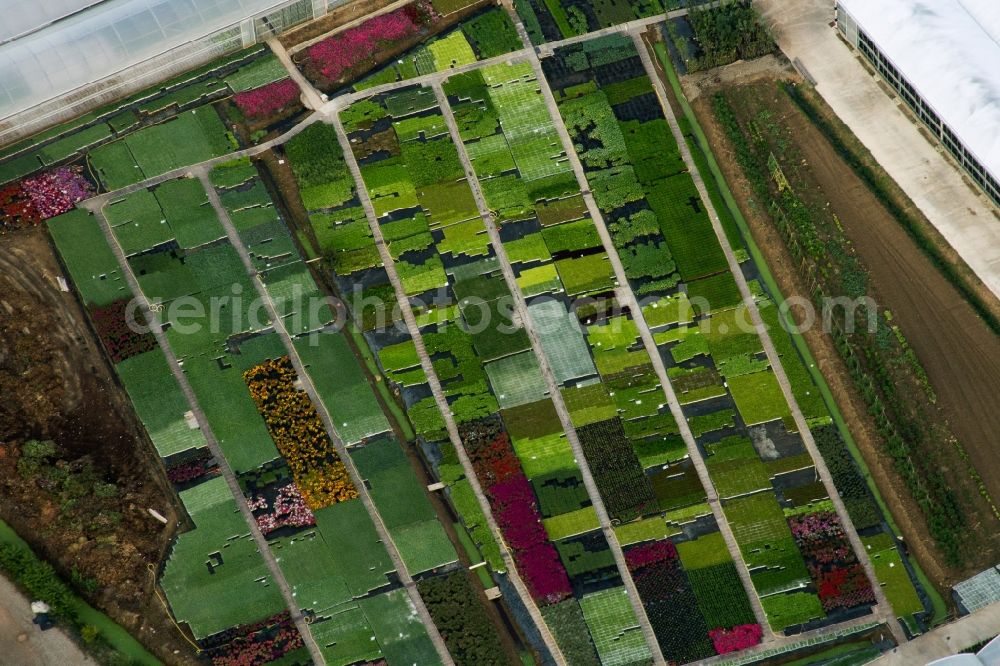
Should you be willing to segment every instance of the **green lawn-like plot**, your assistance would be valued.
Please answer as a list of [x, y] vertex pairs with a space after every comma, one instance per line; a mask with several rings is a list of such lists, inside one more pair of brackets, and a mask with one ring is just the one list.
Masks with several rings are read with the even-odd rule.
[[349, 605], [310, 624], [310, 631], [319, 648], [326, 664], [333, 666], [342, 666], [379, 659], [382, 654], [370, 624], [363, 611], [357, 605]]
[[113, 233], [127, 257], [169, 242], [174, 239], [174, 235], [154, 195], [149, 190], [140, 190], [129, 195], [124, 199], [110, 203], [104, 211], [112, 228]]
[[182, 248], [189, 249], [226, 237], [226, 233], [209, 202], [201, 182], [194, 179], [179, 179], [163, 183], [155, 189], [154, 194], [167, 221], [178, 243]]
[[388, 584], [387, 574], [394, 570], [390, 559], [361, 500], [356, 499], [337, 503], [314, 512], [319, 530], [327, 544], [332, 557], [336, 564], [332, 571], [346, 583], [353, 596], [357, 598]]
[[909, 577], [908, 572], [890, 535], [883, 533], [874, 536], [861, 538], [875, 569], [877, 579], [896, 615], [902, 618], [925, 610]]
[[488, 363], [485, 368], [497, 400], [504, 409], [521, 405], [543, 399], [548, 390], [533, 352], [529, 350]]
[[389, 424], [369, 382], [343, 333], [333, 332], [314, 333], [294, 340], [294, 345], [306, 368], [326, 409], [330, 414], [339, 435], [348, 444], [357, 442], [364, 438], [389, 430]]
[[330, 543], [325, 540], [321, 530], [316, 529], [291, 537], [285, 537], [269, 540], [269, 548], [277, 560], [284, 576], [291, 588], [301, 609], [311, 611], [321, 615], [341, 605], [352, 601], [352, 596], [343, 578], [333, 575], [337, 562]]
[[200, 355], [185, 360], [184, 368], [195, 395], [230, 466], [238, 473], [250, 471], [278, 458], [279, 454], [250, 394], [243, 376], [245, 370], [269, 358], [278, 358], [286, 352], [276, 333], [244, 340], [239, 346], [240, 354], [225, 354], [220, 356]]
[[781, 418], [790, 418], [791, 413], [780, 387], [777, 378], [770, 369], [760, 372], [728, 378], [728, 385], [742, 417], [747, 424], [751, 425]]
[[600, 527], [594, 507], [586, 507], [568, 513], [555, 516], [544, 520], [544, 526], [551, 540], [557, 540], [585, 533]]
[[206, 446], [206, 439], [199, 428], [190, 426], [185, 416], [190, 411], [190, 407], [168, 365], [162, 350], [158, 347], [149, 351], [121, 362], [115, 368], [140, 418], [160, 456], [165, 457], [194, 448]]
[[250, 623], [278, 613], [284, 608], [284, 602], [270, 575], [245, 522], [224, 479], [217, 477], [180, 493], [180, 497], [196, 526], [194, 530], [182, 534], [177, 538], [166, 564], [160, 582], [176, 619], [189, 625], [196, 638], [202, 638], [239, 624]]
[[397, 589], [372, 597], [362, 599], [357, 603], [365, 614], [372, 629], [382, 653], [390, 664], [441, 664], [440, 660], [428, 634], [405, 590]]
[[225, 77], [224, 80], [234, 92], [240, 92], [263, 86], [273, 82], [287, 77], [288, 73], [278, 58], [271, 53], [266, 54], [241, 67], [231, 74]]
[[775, 631], [781, 631], [788, 627], [825, 617], [818, 597], [814, 594], [803, 592], [778, 594], [762, 598], [761, 602], [771, 627]]
[[634, 611], [623, 587], [617, 587], [585, 595], [580, 602], [585, 620], [604, 666], [623, 666], [651, 661], [652, 656], [638, 623]]
[[363, 447], [352, 449], [351, 455], [362, 477], [367, 481], [372, 498], [410, 573], [417, 574], [456, 560], [457, 556], [434, 511], [410, 464], [394, 438], [378, 438]]
[[92, 305], [106, 305], [121, 298], [130, 297], [131, 293], [97, 220], [92, 214], [80, 209], [75, 209], [47, 221], [50, 233], [75, 285], [85, 302]]
[[127, 136], [125, 141], [145, 177], [152, 177], [168, 171], [221, 156], [234, 149], [226, 135], [226, 128], [212, 106], [205, 106], [194, 110], [181, 113], [174, 119], [138, 131]]
[[87, 158], [89, 164], [107, 190], [115, 190], [140, 181], [147, 177], [136, 162], [129, 147], [123, 139], [104, 145], [92, 151]]
[[226, 243], [184, 252], [176, 251], [145, 254], [129, 258], [129, 262], [143, 292], [152, 301], [169, 301], [179, 297], [234, 284], [245, 275], [245, 269], [235, 249]]

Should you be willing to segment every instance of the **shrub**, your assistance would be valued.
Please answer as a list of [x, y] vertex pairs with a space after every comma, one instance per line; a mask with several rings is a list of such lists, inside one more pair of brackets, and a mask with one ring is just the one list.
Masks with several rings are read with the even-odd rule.
[[[105, 306], [89, 306], [89, 312], [99, 337], [113, 363], [117, 364], [127, 359], [153, 349], [157, 343], [152, 331], [138, 332], [128, 323], [126, 315], [130, 299], [120, 299]], [[144, 323], [140, 320], [135, 323]]]
[[435, 625], [441, 633], [453, 658], [459, 666], [500, 666], [507, 663], [502, 646], [486, 612], [472, 588], [464, 571], [456, 571], [446, 575], [422, 580], [418, 583], [418, 589], [431, 615]]
[[74, 596], [69, 587], [61, 581], [52, 566], [40, 560], [28, 549], [14, 544], [0, 544], [0, 569], [10, 577], [16, 584], [24, 589], [30, 598], [42, 600], [49, 605], [52, 613], [55, 617], [71, 622], [76, 622], [77, 615], [73, 604]]

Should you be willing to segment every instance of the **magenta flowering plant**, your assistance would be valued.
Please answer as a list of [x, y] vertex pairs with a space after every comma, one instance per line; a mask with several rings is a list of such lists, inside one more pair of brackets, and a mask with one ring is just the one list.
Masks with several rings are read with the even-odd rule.
[[709, 631], [709, 636], [717, 653], [721, 655], [743, 650], [756, 645], [760, 643], [763, 635], [762, 627], [758, 624], [747, 624], [737, 626], [730, 629], [714, 629]]
[[266, 117], [278, 112], [299, 99], [300, 93], [298, 85], [290, 78], [285, 78], [258, 88], [236, 94], [233, 98], [234, 103], [247, 118], [253, 119]]
[[478, 479], [484, 487], [494, 516], [501, 531], [505, 543], [510, 547], [516, 566], [533, 598], [540, 603], [550, 604], [559, 602], [572, 594], [572, 588], [565, 568], [545, 529], [534, 490], [524, 473], [502, 421], [494, 416], [463, 424], [460, 429], [463, 446], [469, 455]]
[[24, 179], [20, 186], [42, 218], [47, 219], [66, 212], [75, 206], [75, 204], [89, 197], [93, 192], [93, 187], [82, 174], [82, 168], [78, 166], [63, 166]]
[[374, 17], [360, 25], [329, 37], [310, 47], [307, 52], [308, 58], [326, 78], [332, 81], [336, 80], [349, 70], [362, 62], [372, 59], [375, 52], [385, 45], [416, 34], [427, 24], [437, 18], [430, 3], [424, 0], [420, 1], [389, 13]]
[[849, 608], [874, 603], [874, 591], [848, 540], [838, 515], [831, 511], [821, 511], [813, 513], [789, 517], [788, 523], [796, 543], [805, 561], [823, 607], [828, 612], [838, 608]]
[[637, 546], [628, 550], [625, 554], [627, 566], [631, 570], [637, 570], [650, 564], [666, 560], [672, 560], [677, 558], [677, 550], [673, 543], [669, 541], [659, 541]]

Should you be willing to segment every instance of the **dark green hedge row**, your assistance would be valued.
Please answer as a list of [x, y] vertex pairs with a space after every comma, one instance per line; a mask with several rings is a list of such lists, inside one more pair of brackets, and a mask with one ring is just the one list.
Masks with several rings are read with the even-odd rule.
[[418, 589], [455, 662], [461, 666], [507, 666], [506, 652], [502, 647], [486, 611], [477, 598], [464, 571], [456, 571], [446, 575], [425, 579], [418, 583]]

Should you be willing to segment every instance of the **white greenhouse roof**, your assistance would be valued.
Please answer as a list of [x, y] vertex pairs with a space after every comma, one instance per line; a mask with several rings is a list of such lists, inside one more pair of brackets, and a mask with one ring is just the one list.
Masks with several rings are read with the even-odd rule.
[[4, 18], [0, 33], [0, 120], [110, 75], [189, 42], [202, 38], [251, 16], [285, 4], [282, 0], [77, 0], [0, 0], [0, 13]]
[[995, 179], [1000, 180], [1000, 0], [838, 0], [838, 4], [850, 14], [906, 79], [918, 90], [925, 101], [952, 130], [966, 147]]

